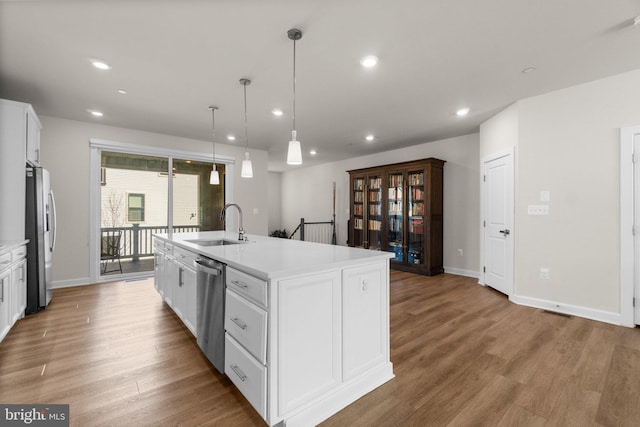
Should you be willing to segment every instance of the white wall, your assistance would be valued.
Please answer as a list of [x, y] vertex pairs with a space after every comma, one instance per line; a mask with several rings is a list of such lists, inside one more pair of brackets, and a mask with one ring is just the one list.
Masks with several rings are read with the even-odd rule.
[[[51, 173], [52, 188], [55, 192], [58, 211], [58, 238], [53, 260], [53, 270], [54, 282], [80, 283], [89, 278], [89, 182], [90, 156], [89, 139], [94, 138], [127, 143], [191, 151], [199, 153], [211, 153], [211, 142], [203, 141], [69, 120], [40, 115], [43, 127], [41, 137], [42, 163]], [[234, 169], [234, 194], [227, 195], [227, 201], [238, 203], [244, 210], [244, 228], [247, 233], [266, 235], [268, 222], [267, 175], [268, 156], [266, 151], [258, 150], [250, 150], [253, 167], [254, 177], [250, 179], [240, 177], [240, 164], [244, 156], [244, 148], [218, 143], [216, 147], [216, 155], [235, 158], [237, 163]], [[257, 208], [259, 213], [251, 213]]]
[[[518, 133], [516, 144], [515, 263], [515, 294], [526, 301], [550, 302], [565, 312], [577, 308], [586, 312], [588, 317], [611, 321], [620, 313], [619, 190], [619, 128], [640, 124], [640, 70], [631, 72], [519, 101], [517, 106], [482, 126], [480, 133], [480, 153], [487, 154], [500, 146], [499, 135]], [[540, 203], [539, 196], [542, 189], [551, 193], [549, 216], [528, 216], [527, 205]], [[539, 279], [540, 267], [550, 268], [550, 279]]]
[[[332, 217], [332, 182], [337, 182], [336, 219], [338, 245], [345, 245], [347, 238], [347, 226], [349, 203], [349, 189], [348, 170], [431, 157], [435, 157], [446, 161], [444, 168], [444, 261], [445, 269], [462, 274], [477, 275], [479, 268], [479, 150], [478, 133], [465, 136], [421, 144], [416, 146], [379, 153], [282, 173], [282, 226], [291, 232], [297, 225], [302, 216], [308, 221], [329, 221]], [[463, 249], [463, 256], [459, 256], [458, 249]]]
[[282, 173], [278, 172], [269, 172], [268, 177], [269, 181], [268, 186], [268, 201], [269, 205], [268, 218], [268, 230], [271, 234], [273, 231], [282, 229], [282, 191], [281, 187], [282, 177]]

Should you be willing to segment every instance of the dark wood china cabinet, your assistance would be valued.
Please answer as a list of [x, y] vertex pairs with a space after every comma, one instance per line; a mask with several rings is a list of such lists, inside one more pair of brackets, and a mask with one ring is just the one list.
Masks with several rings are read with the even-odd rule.
[[350, 178], [350, 195], [349, 246], [392, 252], [391, 268], [427, 275], [443, 274], [443, 168], [445, 161], [433, 158], [348, 171]]

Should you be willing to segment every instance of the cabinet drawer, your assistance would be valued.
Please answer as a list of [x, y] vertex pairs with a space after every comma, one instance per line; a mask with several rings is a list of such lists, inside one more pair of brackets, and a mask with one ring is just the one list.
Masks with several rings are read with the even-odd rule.
[[267, 305], [267, 299], [266, 282], [240, 271], [227, 267], [226, 272], [226, 283], [227, 287], [232, 289], [240, 294], [244, 295], [262, 305], [266, 307]]
[[154, 247], [155, 251], [159, 251], [167, 253], [172, 253], [173, 249], [173, 245], [169, 243], [162, 240], [156, 239], [154, 243]]
[[228, 334], [225, 334], [225, 373], [262, 417], [266, 419], [266, 384], [267, 374], [266, 367], [257, 362], [249, 353]]
[[228, 289], [226, 293], [225, 320], [225, 330], [247, 349], [254, 357], [264, 364], [266, 362], [267, 312]]
[[15, 249], [11, 252], [12, 258], [12, 262], [15, 262], [20, 260], [26, 257], [27, 250], [26, 246], [22, 246], [20, 247]]
[[178, 262], [182, 263], [192, 268], [195, 268], [194, 263], [198, 256], [198, 255], [192, 252], [182, 248], [176, 246], [173, 253], [175, 258]]
[[7, 267], [11, 264], [12, 260], [12, 258], [11, 253], [6, 253], [1, 255], [0, 256], [0, 270], [1, 270]]

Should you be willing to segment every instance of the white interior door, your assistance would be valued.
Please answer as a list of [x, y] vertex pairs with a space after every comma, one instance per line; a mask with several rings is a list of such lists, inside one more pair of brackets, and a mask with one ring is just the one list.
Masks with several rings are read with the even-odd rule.
[[635, 324], [640, 324], [640, 134], [634, 134], [634, 141], [633, 154], [634, 169], [633, 173], [634, 177], [634, 182], [633, 186], [634, 190], [634, 272], [635, 318]]
[[485, 284], [509, 296], [513, 295], [513, 214], [514, 208], [513, 185], [513, 155], [509, 153], [484, 162], [484, 189], [483, 193], [484, 197], [484, 278]]

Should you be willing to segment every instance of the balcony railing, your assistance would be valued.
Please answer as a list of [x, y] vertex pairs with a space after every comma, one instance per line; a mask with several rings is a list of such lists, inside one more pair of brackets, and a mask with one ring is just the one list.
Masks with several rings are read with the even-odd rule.
[[299, 224], [289, 237], [289, 239], [293, 239], [295, 235], [299, 232], [299, 240], [330, 244], [336, 245], [336, 238], [335, 221], [315, 222], [306, 222], [304, 218], [301, 218]]
[[[168, 233], [168, 226], [142, 226], [135, 224], [129, 227], [105, 227], [101, 228], [102, 235], [113, 233], [121, 232], [120, 247], [120, 259], [131, 259], [135, 261], [142, 257], [151, 257], [154, 255], [153, 250], [153, 234]], [[173, 227], [174, 233], [185, 232], [196, 232], [200, 231], [200, 227], [196, 225], [178, 225]]]

